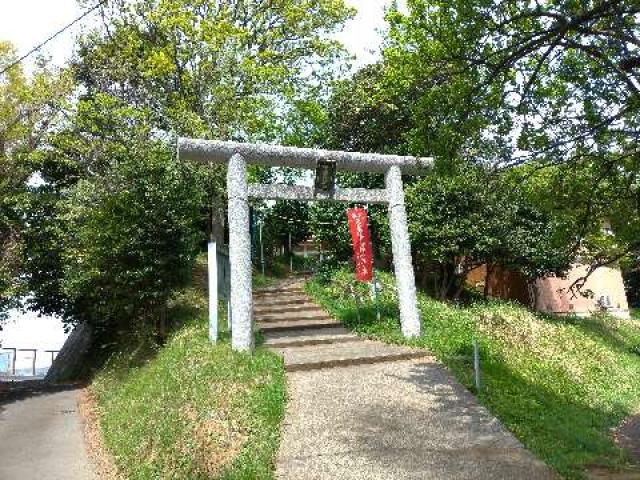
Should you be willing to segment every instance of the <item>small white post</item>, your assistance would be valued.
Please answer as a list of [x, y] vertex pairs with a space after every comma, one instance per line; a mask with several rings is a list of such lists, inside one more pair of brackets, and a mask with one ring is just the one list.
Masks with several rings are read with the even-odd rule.
[[217, 256], [217, 247], [216, 242], [213, 240], [208, 243], [208, 277], [209, 303], [208, 307], [209, 311], [209, 339], [212, 343], [216, 343], [218, 338], [218, 279]]

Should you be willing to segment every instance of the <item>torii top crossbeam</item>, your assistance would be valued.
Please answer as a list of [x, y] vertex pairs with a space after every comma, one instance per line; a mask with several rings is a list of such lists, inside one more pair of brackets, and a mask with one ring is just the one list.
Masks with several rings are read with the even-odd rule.
[[241, 155], [247, 163], [268, 166], [283, 166], [307, 169], [315, 169], [318, 162], [323, 161], [335, 162], [337, 170], [360, 172], [386, 173], [391, 166], [399, 166], [403, 174], [410, 175], [417, 175], [425, 172], [433, 163], [432, 158], [338, 151], [283, 146], [258, 143], [241, 143], [235, 142], [180, 138], [178, 142], [178, 150], [180, 158], [205, 163], [227, 163], [232, 155], [237, 154]]

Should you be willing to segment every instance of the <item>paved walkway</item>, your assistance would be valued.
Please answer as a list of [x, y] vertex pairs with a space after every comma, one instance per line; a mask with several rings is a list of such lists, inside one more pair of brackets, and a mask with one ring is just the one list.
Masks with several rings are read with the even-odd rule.
[[0, 480], [91, 480], [95, 478], [86, 454], [81, 423], [78, 413], [78, 390], [74, 388], [45, 388], [36, 384], [24, 384], [21, 388], [8, 392], [0, 392]]
[[256, 291], [254, 296], [257, 324], [263, 331], [266, 344], [283, 355], [288, 373], [289, 399], [277, 464], [277, 478], [301, 480], [464, 479], [549, 479], [556, 477], [543, 463], [536, 459], [434, 359], [424, 351], [363, 340], [353, 336], [307, 298], [297, 284], [290, 284]]

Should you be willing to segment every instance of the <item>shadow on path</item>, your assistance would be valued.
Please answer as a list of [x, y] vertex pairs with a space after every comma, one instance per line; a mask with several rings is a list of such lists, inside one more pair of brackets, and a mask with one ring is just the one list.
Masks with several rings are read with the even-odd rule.
[[[0, 415], [4, 412], [8, 405], [31, 398], [64, 391], [75, 390], [83, 387], [85, 384], [78, 383], [56, 384], [50, 384], [42, 380], [23, 380], [19, 381], [0, 381]], [[3, 418], [0, 416], [0, 422]]]

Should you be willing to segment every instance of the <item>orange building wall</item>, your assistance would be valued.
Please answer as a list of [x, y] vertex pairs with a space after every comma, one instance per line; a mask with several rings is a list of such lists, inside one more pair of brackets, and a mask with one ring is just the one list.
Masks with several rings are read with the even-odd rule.
[[466, 280], [467, 284], [481, 291], [484, 291], [485, 282], [489, 281], [488, 295], [492, 297], [516, 300], [527, 305], [530, 303], [530, 297], [525, 279], [518, 273], [504, 268], [500, 266], [494, 266], [491, 273], [487, 279], [487, 265], [482, 265], [468, 273]]

